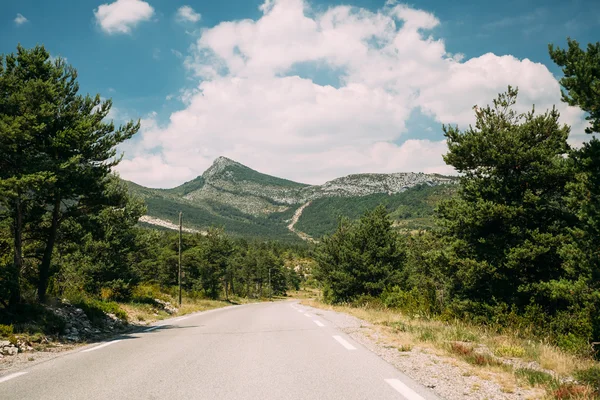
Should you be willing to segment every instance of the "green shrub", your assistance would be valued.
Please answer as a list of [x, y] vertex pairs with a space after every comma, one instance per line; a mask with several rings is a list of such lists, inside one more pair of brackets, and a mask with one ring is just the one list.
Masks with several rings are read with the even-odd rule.
[[425, 342], [435, 342], [437, 339], [437, 335], [435, 331], [431, 328], [422, 328], [420, 333], [418, 337], [419, 340]]
[[139, 284], [132, 289], [131, 297], [131, 301], [136, 303], [155, 304], [155, 299], [166, 300], [164, 295], [161, 291], [158, 285], [143, 284]]
[[516, 376], [525, 380], [532, 386], [550, 384], [555, 380], [553, 376], [545, 372], [529, 368], [520, 368], [514, 371]]
[[588, 341], [585, 337], [579, 337], [572, 333], [565, 334], [560, 334], [555, 338], [556, 345], [562, 349], [572, 353], [581, 354], [586, 354], [590, 352], [590, 349]]
[[382, 303], [388, 308], [398, 309], [410, 315], [415, 315], [423, 317], [429, 317], [432, 313], [432, 305], [430, 299], [416, 288], [410, 291], [403, 291], [400, 287], [396, 286], [383, 292], [381, 296]]
[[14, 334], [14, 326], [12, 325], [4, 325], [0, 324], [0, 337], [7, 338]]
[[360, 295], [357, 299], [352, 302], [352, 306], [357, 307], [369, 308], [374, 309], [380, 309], [384, 308], [384, 304], [382, 302], [380, 298], [367, 295]]
[[132, 289], [130, 284], [126, 282], [121, 279], [106, 282], [100, 290], [101, 296], [103, 300], [108, 301], [118, 301], [122, 302], [127, 301], [131, 298], [132, 293]]
[[22, 303], [18, 305], [13, 314], [4, 314], [0, 313], [0, 324], [13, 325], [13, 333], [35, 333], [37, 332], [52, 335], [62, 333], [65, 326], [65, 321], [61, 318], [45, 307], [39, 304]]
[[579, 381], [590, 386], [595, 390], [600, 392], [600, 366], [592, 366], [592, 367], [585, 369], [580, 370], [575, 373], [574, 377]]
[[494, 355], [501, 357], [507, 357], [518, 358], [523, 357], [526, 353], [524, 348], [519, 346], [511, 345], [503, 345], [498, 347], [494, 351]]
[[92, 324], [98, 326], [102, 324], [106, 314], [110, 313], [123, 320], [127, 321], [127, 316], [126, 312], [122, 310], [116, 302], [99, 300], [80, 295], [77, 298], [71, 299], [73, 305], [82, 309]]

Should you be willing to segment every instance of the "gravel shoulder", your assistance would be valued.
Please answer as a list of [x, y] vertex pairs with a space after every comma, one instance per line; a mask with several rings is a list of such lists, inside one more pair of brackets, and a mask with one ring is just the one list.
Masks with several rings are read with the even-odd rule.
[[538, 399], [544, 398], [544, 391], [537, 389], [526, 389], [517, 387], [515, 380], [507, 382], [505, 374], [496, 374], [492, 371], [476, 371], [463, 361], [434, 353], [431, 349], [415, 346], [407, 351], [399, 351], [398, 344], [391, 340], [374, 325], [368, 322], [347, 314], [313, 307], [303, 304], [314, 313], [344, 332], [402, 372], [409, 376], [417, 382], [429, 388], [441, 397], [447, 400], [462, 400], [467, 399], [486, 400], [505, 400]]

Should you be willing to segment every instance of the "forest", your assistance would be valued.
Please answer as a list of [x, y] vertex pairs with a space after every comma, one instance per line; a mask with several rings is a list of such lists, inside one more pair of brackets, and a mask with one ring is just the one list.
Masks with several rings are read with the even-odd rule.
[[[545, 339], [566, 350], [587, 355], [597, 353], [600, 339], [600, 142], [593, 136], [580, 147], [571, 147], [568, 142], [570, 127], [562, 123], [557, 109], [523, 112], [516, 111], [518, 89], [510, 87], [486, 107], [473, 107], [477, 123], [465, 130], [450, 126], [443, 127], [448, 146], [444, 161], [459, 173], [460, 184], [457, 194], [441, 202], [436, 211], [436, 228], [413, 235], [402, 235], [392, 228], [392, 222], [383, 206], [367, 212], [357, 221], [341, 220], [335, 233], [325, 239], [316, 251], [317, 268], [315, 275], [323, 284], [324, 299], [331, 303], [372, 304], [404, 310], [408, 315], [420, 315], [449, 321], [458, 320]], [[550, 56], [562, 70], [563, 101], [586, 112], [589, 125], [585, 132], [591, 134], [600, 132], [600, 43], [590, 44], [585, 51], [576, 41], [569, 40], [568, 49], [549, 47]]]

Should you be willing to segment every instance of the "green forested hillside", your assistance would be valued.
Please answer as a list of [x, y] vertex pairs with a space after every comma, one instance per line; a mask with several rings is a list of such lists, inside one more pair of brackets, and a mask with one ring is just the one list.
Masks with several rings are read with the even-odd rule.
[[[183, 193], [186, 189], [181, 189], [185, 184], [175, 189], [163, 190], [146, 188], [131, 182], [127, 182], [130, 192], [142, 198], [147, 206], [147, 215], [174, 223], [178, 221], [179, 212], [183, 212], [185, 226], [194, 229], [205, 230], [212, 226], [217, 227], [223, 227], [227, 233], [234, 236], [270, 239], [277, 239], [285, 241], [299, 241], [298, 237], [287, 229], [285, 220], [290, 219], [296, 208], [291, 208], [285, 212], [275, 213], [265, 217], [259, 217], [243, 213], [237, 209], [226, 204], [212, 201], [208, 201], [201, 203], [194, 203], [176, 195], [175, 193]], [[154, 226], [149, 223], [144, 226]]]
[[346, 198], [340, 197], [321, 198], [313, 201], [310, 206], [306, 207], [296, 225], [296, 229], [316, 238], [333, 233], [336, 228], [340, 217], [346, 217], [352, 220], [358, 219], [368, 210], [372, 209], [381, 204], [385, 206], [396, 226], [406, 229], [427, 229], [433, 226], [433, 216], [436, 205], [444, 198], [450, 197], [456, 192], [457, 186], [453, 185], [447, 185], [433, 186], [421, 185], [409, 189], [404, 192], [390, 195], [386, 194], [375, 194], [367, 196]]

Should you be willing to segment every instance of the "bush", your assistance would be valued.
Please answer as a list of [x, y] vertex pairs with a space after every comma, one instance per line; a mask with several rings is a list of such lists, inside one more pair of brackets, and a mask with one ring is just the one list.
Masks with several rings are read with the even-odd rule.
[[519, 358], [525, 356], [525, 349], [519, 346], [511, 345], [505, 345], [497, 347], [494, 351], [495, 356], [504, 357]]
[[579, 382], [586, 384], [592, 387], [595, 391], [600, 392], [600, 366], [594, 366], [589, 368], [577, 371], [574, 376]]
[[352, 306], [357, 307], [369, 308], [374, 309], [380, 309], [385, 308], [380, 298], [367, 295], [360, 295], [357, 299], [352, 302]]
[[106, 283], [100, 290], [101, 298], [106, 301], [118, 301], [122, 302], [130, 300], [132, 293], [132, 289], [130, 284], [126, 282], [121, 279], [117, 279]]
[[14, 329], [13, 325], [4, 325], [0, 324], [0, 337], [7, 338], [14, 334]]
[[70, 299], [73, 305], [82, 309], [92, 324], [98, 326], [102, 325], [106, 314], [110, 313], [125, 321], [127, 320], [127, 315], [125, 311], [121, 309], [116, 302], [99, 300], [80, 295]]
[[549, 374], [545, 372], [533, 369], [527, 368], [520, 368], [515, 371], [515, 376], [522, 378], [527, 381], [530, 385], [534, 386], [539, 385], [545, 385], [553, 382], [554, 378]]
[[161, 291], [158, 285], [143, 284], [139, 284], [132, 289], [131, 296], [131, 301], [138, 303], [151, 304], [155, 304], [155, 299], [166, 300], [164, 295]]
[[[64, 320], [42, 305], [34, 304], [22, 303], [15, 308], [14, 313], [0, 313], [0, 324], [6, 324], [3, 326], [12, 326], [13, 332], [18, 333], [42, 333], [51, 335], [60, 333], [64, 330], [65, 324]], [[11, 328], [4, 328], [6, 332]]]
[[383, 292], [381, 296], [381, 299], [384, 305], [388, 308], [399, 309], [410, 315], [415, 315], [423, 317], [430, 317], [432, 314], [432, 306], [431, 302], [427, 296], [415, 289], [414, 289], [409, 292], [402, 290], [400, 287], [396, 286]]

